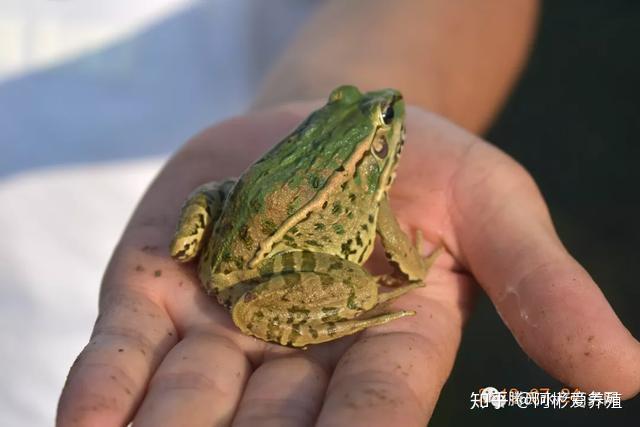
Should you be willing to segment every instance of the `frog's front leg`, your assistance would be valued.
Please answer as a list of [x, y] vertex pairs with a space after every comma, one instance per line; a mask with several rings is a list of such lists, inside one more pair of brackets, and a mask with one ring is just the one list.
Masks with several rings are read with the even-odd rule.
[[170, 246], [171, 256], [178, 261], [185, 262], [192, 260], [196, 257], [210, 236], [214, 224], [220, 214], [224, 202], [236, 181], [232, 179], [220, 182], [212, 182], [201, 185], [189, 195], [182, 208], [177, 228]]
[[[243, 294], [232, 288], [223, 292], [235, 296], [231, 309], [234, 322], [245, 333], [265, 340], [298, 347], [329, 341], [415, 313], [411, 311], [400, 310], [368, 317], [365, 313], [380, 303], [396, 297], [420, 285], [415, 283], [388, 293], [378, 294], [378, 281], [359, 265], [332, 255], [299, 251], [278, 255], [266, 261], [278, 266], [273, 272], [260, 277], [258, 284], [246, 290], [247, 283], [241, 283]], [[286, 257], [289, 261], [281, 262]]]
[[[379, 234], [388, 259], [407, 277], [409, 281], [420, 281], [424, 279], [429, 269], [437, 257], [443, 251], [442, 247], [438, 248], [431, 254], [427, 257], [423, 257], [420, 252], [422, 249], [422, 235], [418, 233], [415, 246], [410, 240], [408, 236], [402, 231], [391, 209], [387, 198], [383, 198], [379, 206], [377, 226], [377, 233]], [[379, 281], [385, 285], [395, 285], [406, 282], [392, 276], [380, 276]]]

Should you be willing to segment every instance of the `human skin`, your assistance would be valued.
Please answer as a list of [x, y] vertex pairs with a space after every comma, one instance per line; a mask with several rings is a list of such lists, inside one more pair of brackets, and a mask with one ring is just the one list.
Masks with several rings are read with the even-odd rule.
[[[555, 233], [546, 206], [533, 180], [523, 168], [499, 150], [439, 116], [416, 107], [408, 110], [406, 147], [390, 197], [393, 210], [406, 231], [422, 230], [428, 241], [425, 252], [442, 243], [448, 249], [428, 275], [427, 286], [402, 297], [392, 306], [415, 310], [418, 315], [369, 329], [359, 335], [301, 350], [280, 347], [241, 334], [230, 319], [229, 313], [203, 292], [192, 265], [179, 265], [168, 257], [168, 247], [181, 203], [190, 191], [203, 182], [237, 175], [322, 102], [275, 105], [287, 101], [314, 97], [340, 77], [315, 69], [318, 77], [308, 90], [302, 90], [311, 73], [301, 60], [294, 76], [276, 66], [255, 106], [260, 110], [216, 125], [191, 140], [170, 160], [139, 204], [113, 256], [102, 285], [98, 318], [90, 341], [72, 367], [59, 404], [58, 425], [118, 426], [134, 418], [135, 425], [312, 425], [424, 425], [430, 417], [442, 387], [451, 370], [464, 326], [478, 291], [486, 292], [523, 350], [544, 369], [564, 383], [586, 390], [617, 390], [629, 398], [640, 391], [640, 345], [625, 329], [588, 273], [568, 254]], [[398, 78], [408, 102], [428, 107], [477, 132], [487, 125], [503, 97], [470, 90], [468, 99], [451, 97], [445, 87], [429, 83], [419, 84]], [[392, 85], [376, 67], [363, 74], [358, 66], [344, 66], [344, 81], [372, 87]], [[528, 37], [522, 36], [519, 51], [494, 84], [496, 93], [506, 94], [524, 58]], [[331, 1], [307, 28], [333, 17]], [[367, 266], [375, 270], [385, 262], [378, 252]], [[290, 49], [290, 53], [316, 42], [314, 37]]]
[[327, 0], [310, 19], [273, 67], [254, 103], [254, 107], [262, 108], [289, 101], [325, 98], [333, 88], [346, 83], [354, 84], [366, 91], [390, 86], [401, 91], [410, 103], [439, 114], [475, 133], [483, 133], [499, 110], [524, 65], [535, 31], [538, 9], [536, 0], [426, 0], [422, 1], [408, 0]]

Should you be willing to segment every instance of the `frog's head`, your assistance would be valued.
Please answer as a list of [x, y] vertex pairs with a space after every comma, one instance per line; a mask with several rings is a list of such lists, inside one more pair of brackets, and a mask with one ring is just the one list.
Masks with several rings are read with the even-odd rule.
[[366, 136], [360, 141], [361, 149], [354, 151], [362, 153], [362, 157], [358, 162], [357, 174], [367, 182], [369, 193], [375, 193], [374, 199], [378, 201], [386, 194], [395, 177], [395, 172], [404, 141], [404, 128], [405, 106], [401, 93], [393, 89], [385, 89], [362, 94], [355, 86], [342, 86], [335, 89], [329, 97], [329, 103], [341, 103], [352, 113], [345, 115], [345, 120], [355, 123], [359, 122], [369, 129]]

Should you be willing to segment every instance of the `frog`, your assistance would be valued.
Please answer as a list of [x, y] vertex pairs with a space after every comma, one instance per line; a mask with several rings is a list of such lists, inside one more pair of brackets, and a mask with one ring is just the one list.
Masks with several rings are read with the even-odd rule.
[[[440, 250], [433, 251], [429, 256], [422, 256], [422, 234], [417, 231], [414, 244], [401, 228], [390, 206], [389, 195], [405, 140], [405, 104], [401, 93], [393, 88], [362, 92], [353, 85], [342, 85], [332, 91], [326, 104], [313, 112], [287, 136], [274, 146], [238, 177], [202, 184], [189, 195], [182, 208], [170, 247], [171, 257], [182, 263], [197, 261], [197, 274], [205, 290], [230, 311], [233, 322], [244, 334], [285, 346], [300, 347], [327, 342], [408, 316], [415, 315], [415, 310], [387, 310], [390, 301], [424, 285], [423, 281]], [[363, 266], [372, 253], [377, 235], [394, 270], [392, 274], [372, 275]]]

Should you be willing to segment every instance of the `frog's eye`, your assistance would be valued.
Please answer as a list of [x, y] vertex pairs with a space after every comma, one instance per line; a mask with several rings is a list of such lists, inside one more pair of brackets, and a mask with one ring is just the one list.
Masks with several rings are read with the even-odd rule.
[[392, 105], [390, 104], [383, 109], [381, 113], [382, 121], [383, 121], [385, 125], [390, 125], [394, 117], [394, 110]]
[[386, 157], [388, 153], [388, 144], [386, 138], [382, 138], [377, 140], [372, 144], [372, 151], [374, 155], [381, 159], [387, 158]]

